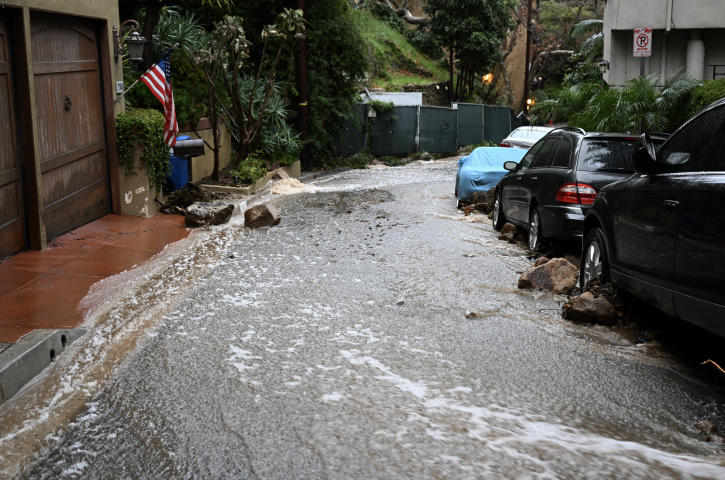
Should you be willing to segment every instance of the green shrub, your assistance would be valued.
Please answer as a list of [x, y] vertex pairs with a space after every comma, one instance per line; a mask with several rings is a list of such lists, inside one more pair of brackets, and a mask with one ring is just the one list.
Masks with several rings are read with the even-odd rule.
[[238, 165], [234, 173], [234, 174], [238, 176], [240, 183], [253, 184], [266, 175], [267, 171], [265, 163], [257, 158], [253, 155], [250, 155]]
[[692, 90], [687, 111], [687, 118], [691, 117], [710, 104], [725, 97], [725, 78], [707, 81], [702, 85]]
[[500, 145], [490, 140], [484, 140], [483, 142], [470, 145], [471, 148], [474, 149], [481, 147], [496, 147]]
[[117, 142], [119, 159], [119, 163], [125, 166], [125, 175], [136, 174], [133, 169], [134, 157], [134, 142], [139, 141], [143, 147], [143, 155], [139, 160], [146, 166], [149, 182], [159, 190], [165, 182], [165, 176], [171, 171], [169, 146], [163, 142], [164, 117], [161, 112], [151, 109], [134, 109], [119, 114], [116, 118]]
[[367, 164], [371, 162], [374, 158], [369, 152], [368, 150], [361, 150], [348, 158], [348, 164], [353, 168], [362, 169], [366, 168]]

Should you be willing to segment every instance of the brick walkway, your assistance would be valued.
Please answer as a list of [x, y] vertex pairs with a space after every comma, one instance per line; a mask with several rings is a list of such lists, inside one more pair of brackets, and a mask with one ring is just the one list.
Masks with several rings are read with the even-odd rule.
[[13, 343], [35, 329], [64, 328], [75, 328], [83, 322], [78, 306], [93, 284], [101, 280], [140, 265], [161, 251], [168, 245], [187, 237], [191, 231], [184, 226], [184, 216], [159, 214], [150, 219], [123, 215], [110, 214], [52, 240], [46, 250], [23, 252], [0, 262], [0, 343]]

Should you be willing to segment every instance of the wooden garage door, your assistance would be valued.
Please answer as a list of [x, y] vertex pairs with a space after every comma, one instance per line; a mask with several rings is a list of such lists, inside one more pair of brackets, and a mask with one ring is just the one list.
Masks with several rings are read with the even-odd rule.
[[21, 182], [21, 171], [17, 152], [16, 119], [14, 107], [11, 69], [9, 37], [7, 26], [4, 19], [0, 16], [0, 260], [25, 248]]
[[75, 18], [39, 14], [31, 17], [31, 34], [43, 195], [44, 217], [47, 237], [51, 238], [109, 213], [109, 195], [104, 133], [103, 106], [96, 30], [91, 23]]

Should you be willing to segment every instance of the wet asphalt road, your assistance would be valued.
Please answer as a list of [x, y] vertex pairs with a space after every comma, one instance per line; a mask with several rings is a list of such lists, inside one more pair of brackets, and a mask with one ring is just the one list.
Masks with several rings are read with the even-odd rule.
[[[151, 331], [143, 331], [140, 346], [115, 371], [105, 388], [90, 398], [83, 412], [49, 442], [22, 476], [30, 478], [261, 478], [265, 479], [490, 478], [725, 478], [723, 447], [704, 442], [691, 425], [705, 418], [718, 422], [723, 395], [662, 348], [634, 344], [609, 329], [572, 324], [560, 318], [561, 296], [516, 289], [517, 273], [531, 264], [515, 246], [497, 240], [489, 220], [480, 216], [463, 217], [453, 206], [454, 161], [354, 172], [318, 184], [319, 192], [276, 197], [283, 219], [278, 228], [250, 231], [239, 228], [213, 270], [188, 284], [188, 296]], [[477, 310], [481, 317], [466, 319], [466, 310]]]

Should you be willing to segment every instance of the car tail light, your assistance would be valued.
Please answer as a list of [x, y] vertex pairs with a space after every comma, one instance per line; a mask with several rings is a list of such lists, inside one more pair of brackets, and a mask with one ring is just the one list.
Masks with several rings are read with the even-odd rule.
[[502, 142], [500, 145], [500, 147], [510, 148], [510, 144], [506, 142]]
[[594, 201], [597, 195], [597, 192], [595, 188], [589, 185], [583, 184], [577, 184], [577, 189], [581, 204], [591, 205]]
[[570, 183], [566, 183], [561, 186], [556, 195], [556, 200], [563, 203], [584, 204], [589, 205], [593, 203], [597, 193], [596, 189], [590, 185]]

